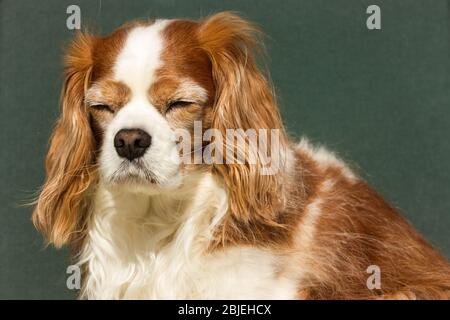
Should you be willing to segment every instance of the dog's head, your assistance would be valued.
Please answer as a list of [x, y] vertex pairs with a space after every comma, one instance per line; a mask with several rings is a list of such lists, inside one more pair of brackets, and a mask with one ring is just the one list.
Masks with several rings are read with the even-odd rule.
[[[252, 24], [233, 14], [220, 13], [198, 22], [183, 20], [159, 20], [144, 23], [138, 22], [123, 26], [107, 37], [102, 38], [81, 33], [75, 39], [66, 56], [65, 82], [62, 93], [62, 113], [53, 133], [46, 163], [47, 179], [39, 198], [33, 216], [34, 223], [47, 237], [50, 242], [58, 246], [77, 238], [77, 233], [83, 231], [89, 204], [89, 191], [99, 182], [110, 188], [125, 188], [129, 191], [153, 194], [175, 190], [183, 184], [183, 177], [193, 170], [211, 170], [221, 178], [229, 193], [231, 211], [247, 220], [249, 212], [264, 212], [276, 198], [277, 181], [273, 176], [261, 174], [259, 157], [252, 163], [247, 161], [252, 151], [243, 151], [244, 163], [231, 162], [240, 153], [239, 146], [235, 149], [226, 141], [213, 151], [214, 159], [221, 157], [224, 164], [215, 162], [186, 164], [186, 160], [220, 138], [211, 139], [209, 143], [195, 137], [195, 126], [200, 126], [201, 132], [212, 128], [225, 137], [228, 129], [276, 129], [283, 131], [279, 115], [266, 79], [258, 69], [253, 53], [258, 46], [258, 31]], [[179, 148], [182, 139], [184, 147], [189, 140], [189, 148]], [[244, 139], [244, 147], [249, 142]]]

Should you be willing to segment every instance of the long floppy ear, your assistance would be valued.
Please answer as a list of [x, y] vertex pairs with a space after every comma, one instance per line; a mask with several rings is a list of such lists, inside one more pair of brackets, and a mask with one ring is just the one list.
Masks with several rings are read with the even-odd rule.
[[[260, 33], [255, 26], [233, 13], [223, 12], [207, 18], [201, 23], [199, 31], [199, 40], [202, 47], [210, 57], [216, 90], [215, 104], [213, 108], [212, 123], [213, 128], [220, 130], [222, 137], [227, 137], [227, 129], [241, 129], [245, 132], [249, 129], [255, 129], [260, 138], [261, 133], [260, 129], [267, 129], [267, 154], [273, 157], [278, 156], [277, 152], [283, 153], [287, 140], [276, 103], [268, 81], [259, 69], [255, 59], [255, 53], [259, 51]], [[226, 164], [215, 165], [215, 170], [222, 175], [230, 196], [229, 208], [235, 220], [246, 223], [255, 223], [259, 220], [267, 224], [276, 224], [275, 216], [282, 203], [280, 192], [280, 172], [268, 173], [264, 171], [263, 159], [258, 151], [245, 134], [238, 144], [226, 138], [224, 156]], [[271, 141], [270, 129], [278, 130], [279, 137], [278, 141]], [[279, 149], [271, 152], [273, 143], [278, 143]], [[236, 163], [237, 158], [244, 156], [244, 163]]]
[[84, 93], [89, 82], [93, 67], [92, 52], [95, 38], [80, 32], [67, 52], [65, 59], [65, 79], [61, 96], [61, 115], [57, 122], [52, 136], [48, 153], [46, 159], [46, 171], [47, 175], [45, 183], [37, 201], [32, 217], [33, 222], [37, 229], [43, 233], [48, 243], [53, 243], [57, 248], [69, 242], [72, 243], [81, 237], [85, 221], [86, 209], [85, 195], [90, 185], [97, 178], [93, 167], [94, 159], [94, 148], [95, 144], [84, 102]]

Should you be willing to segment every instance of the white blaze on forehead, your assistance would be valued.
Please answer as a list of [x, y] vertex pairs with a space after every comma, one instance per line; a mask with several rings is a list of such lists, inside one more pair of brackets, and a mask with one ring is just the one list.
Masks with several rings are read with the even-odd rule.
[[[168, 186], [178, 183], [179, 158], [174, 134], [167, 121], [155, 107], [148, 98], [147, 92], [155, 79], [155, 73], [161, 65], [161, 53], [164, 47], [162, 31], [171, 20], [158, 20], [151, 25], [136, 27], [130, 31], [125, 42], [124, 46], [118, 56], [113, 69], [114, 80], [124, 83], [131, 91], [131, 99], [115, 114], [113, 119], [109, 124], [106, 130], [100, 158], [100, 168], [101, 176], [106, 181], [110, 181], [118, 175], [126, 177], [130, 175], [138, 176], [143, 179], [148, 179], [147, 175], [133, 166], [128, 166], [127, 169], [122, 169], [124, 160], [118, 156], [114, 146], [114, 138], [121, 129], [141, 129], [152, 137], [151, 145], [140, 159], [141, 165], [151, 172], [161, 186]], [[144, 190], [150, 193], [151, 186]]]
[[116, 81], [120, 81], [124, 83], [131, 89], [133, 96], [141, 95], [145, 95], [152, 82], [155, 71], [160, 67], [160, 57], [163, 46], [163, 40], [161, 32], [171, 20], [157, 20], [151, 25], [137, 27], [130, 32], [126, 40], [123, 48], [117, 58], [114, 68], [114, 77]]

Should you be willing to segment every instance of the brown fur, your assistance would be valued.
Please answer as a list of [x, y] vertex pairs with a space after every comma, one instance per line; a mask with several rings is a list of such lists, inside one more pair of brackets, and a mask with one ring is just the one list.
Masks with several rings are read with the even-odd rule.
[[[285, 262], [303, 269], [297, 297], [309, 299], [437, 299], [449, 297], [450, 283], [450, 268], [446, 259], [421, 237], [403, 218], [363, 181], [349, 177], [340, 165], [324, 164], [288, 140], [269, 82], [257, 65], [255, 55], [258, 51], [260, 34], [254, 25], [231, 13], [220, 13], [198, 22], [181, 20], [171, 23], [164, 33], [166, 44], [162, 57], [163, 65], [157, 73], [155, 82], [148, 92], [149, 99], [167, 119], [173, 128], [192, 128], [194, 120], [203, 120], [203, 129], [216, 128], [226, 137], [226, 129], [280, 129], [282, 152], [292, 151], [292, 157], [276, 175], [261, 175], [261, 161], [251, 165], [249, 159], [252, 153], [247, 140], [245, 151], [226, 145], [224, 150], [216, 150], [228, 161], [244, 154], [245, 164], [221, 164], [190, 166], [184, 170], [211, 170], [229, 193], [229, 212], [217, 229], [211, 247], [212, 251], [235, 245], [245, 245], [271, 249], [280, 254], [279, 274], [286, 270]], [[89, 188], [97, 182], [96, 156], [102, 131], [112, 115], [87, 110], [87, 102], [96, 98], [89, 95], [85, 98], [87, 88], [96, 85], [107, 91], [108, 104], [118, 109], [126, 102], [129, 92], [119, 84], [110, 82], [111, 68], [129, 29], [140, 23], [133, 23], [121, 28], [105, 39], [81, 34], [69, 50], [66, 60], [66, 78], [62, 96], [62, 113], [52, 137], [46, 164], [47, 178], [33, 214], [33, 222], [46, 236], [49, 242], [59, 246], [82, 239], [89, 200]], [[183, 77], [192, 79], [206, 89], [209, 98], [205, 101], [196, 101], [182, 108], [168, 112], [167, 105]], [[368, 277], [366, 270], [372, 264], [381, 268], [382, 290], [369, 290], [365, 284]], [[228, 159], [227, 149], [232, 149], [232, 159]], [[313, 221], [313, 210], [321, 210]]]
[[[345, 177], [339, 169], [331, 167], [317, 173], [323, 181], [327, 179], [334, 182], [333, 188], [312, 198], [311, 202], [318, 198], [322, 200], [320, 207], [321, 213], [316, 222], [316, 231], [313, 243], [305, 257], [307, 267], [310, 271], [308, 297], [312, 299], [364, 299], [376, 296], [388, 299], [397, 298], [439, 299], [449, 297], [450, 283], [450, 267], [445, 258], [441, 255], [413, 229], [414, 228], [364, 182], [360, 180], [352, 181]], [[369, 265], [378, 265], [381, 271], [381, 290], [369, 290], [365, 284], [369, 274], [365, 271]], [[299, 152], [300, 157], [309, 157]]]
[[61, 115], [57, 122], [52, 135], [46, 161], [47, 178], [36, 203], [32, 218], [34, 224], [45, 236], [47, 243], [53, 243], [57, 248], [69, 243], [75, 251], [81, 245], [86, 230], [85, 225], [88, 212], [90, 187], [97, 181], [96, 156], [98, 149], [98, 142], [96, 136], [101, 129], [93, 130], [96, 126], [90, 117], [85, 98], [88, 88], [99, 78], [110, 74], [113, 62], [123, 43], [127, 30], [137, 23], [131, 23], [119, 29], [111, 35], [104, 38], [97, 37], [88, 33], [78, 33], [72, 44], [67, 50], [65, 58], [65, 79], [61, 95]]
[[86, 194], [90, 186], [96, 179], [94, 157], [94, 141], [84, 103], [84, 95], [92, 74], [92, 51], [94, 38], [80, 33], [66, 56], [66, 77], [62, 92], [62, 114], [56, 125], [52, 137], [46, 161], [47, 178], [39, 197], [33, 215], [33, 223], [46, 237], [49, 242], [59, 247], [70, 241], [76, 243], [83, 231], [87, 206], [86, 201]]
[[[252, 52], [260, 48], [258, 43], [259, 31], [255, 26], [236, 16], [228, 13], [214, 15], [202, 22], [198, 32], [198, 36], [201, 47], [208, 53], [212, 66], [212, 73], [216, 87], [216, 95], [212, 115], [212, 122], [211, 127], [219, 130], [225, 138], [227, 129], [279, 129], [281, 133], [281, 148], [285, 147], [287, 142], [280, 116], [267, 80], [258, 69]], [[284, 177], [279, 175], [262, 175], [260, 158], [255, 165], [247, 161], [243, 164], [236, 164], [214, 165], [213, 171], [222, 177], [230, 196], [229, 207], [229, 213], [218, 232], [218, 241], [225, 243], [247, 241], [251, 242], [272, 230], [277, 233], [281, 227], [278, 213], [283, 204], [282, 187], [281, 183]], [[226, 145], [222, 151], [225, 161], [232, 162], [237, 158], [238, 154], [244, 154], [247, 158], [252, 151], [247, 140], [244, 150], [235, 150], [233, 145]], [[232, 150], [233, 158], [228, 160], [227, 148]]]
[[[306, 290], [308, 297], [318, 299], [345, 299], [366, 298], [391, 292], [387, 297], [410, 297], [395, 294], [398, 292], [413, 292], [418, 299], [442, 298], [449, 297], [450, 283], [450, 268], [448, 262], [437, 252], [391, 207], [384, 202], [375, 192], [362, 181], [352, 182], [337, 168], [331, 166], [323, 170], [318, 169], [316, 163], [305, 154], [297, 153], [296, 163], [297, 169], [291, 176], [260, 176], [258, 166], [244, 165], [218, 165], [213, 168], [223, 177], [230, 194], [230, 213], [219, 229], [221, 245], [242, 244], [284, 248], [289, 254], [296, 249], [294, 239], [298, 230], [294, 227], [302, 223], [307, 205], [319, 197], [323, 200], [320, 215], [316, 224], [316, 235], [308, 252], [301, 254], [305, 265], [311, 272], [306, 280], [310, 285]], [[225, 14], [217, 14], [204, 22], [199, 31], [200, 41], [210, 56], [217, 93], [213, 116], [212, 127], [224, 130], [228, 128], [283, 128], [269, 85], [257, 68], [252, 53], [256, 43], [257, 28], [236, 16]], [[382, 290], [373, 292], [367, 289], [366, 281], [368, 277], [366, 270], [369, 265], [379, 265], [382, 273]], [[318, 193], [318, 185], [326, 179], [333, 179], [335, 184], [332, 190], [324, 194]]]

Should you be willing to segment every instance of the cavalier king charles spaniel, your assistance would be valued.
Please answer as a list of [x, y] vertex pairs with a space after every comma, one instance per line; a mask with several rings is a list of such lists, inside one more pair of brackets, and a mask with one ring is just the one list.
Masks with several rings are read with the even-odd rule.
[[[216, 14], [199, 21], [181, 20], [159, 20], [128, 23], [105, 38], [80, 32], [65, 55], [65, 79], [61, 98], [62, 112], [53, 133], [46, 161], [47, 177], [33, 212], [33, 222], [50, 243], [58, 247], [69, 245], [73, 251], [73, 257], [83, 272], [80, 298], [95, 299], [431, 299], [447, 298], [450, 287], [450, 267], [446, 259], [425, 240], [418, 232], [342, 161], [323, 148], [312, 146], [306, 139], [294, 143], [286, 134], [268, 78], [257, 63], [261, 47], [261, 34], [253, 24], [233, 13], [225, 12]], [[372, 286], [370, 269], [379, 271], [381, 278]]]

